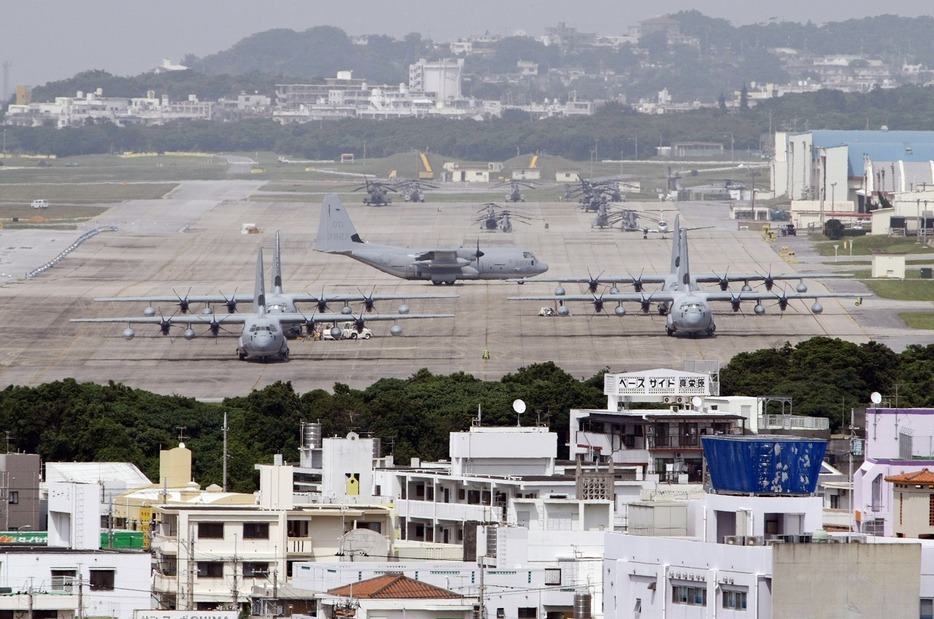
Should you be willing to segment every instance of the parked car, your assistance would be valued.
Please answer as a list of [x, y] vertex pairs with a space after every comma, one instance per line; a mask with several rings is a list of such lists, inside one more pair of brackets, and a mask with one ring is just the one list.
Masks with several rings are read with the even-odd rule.
[[43, 209], [48, 208], [49, 204], [47, 200], [43, 199], [34, 199], [31, 204], [32, 209]]
[[371, 338], [373, 334], [370, 329], [364, 326], [362, 330], [358, 332], [354, 321], [345, 321], [338, 328], [341, 330], [340, 337], [335, 338], [331, 330], [332, 327], [324, 327], [322, 333], [322, 339], [326, 340], [343, 339], [362, 339], [366, 340]]

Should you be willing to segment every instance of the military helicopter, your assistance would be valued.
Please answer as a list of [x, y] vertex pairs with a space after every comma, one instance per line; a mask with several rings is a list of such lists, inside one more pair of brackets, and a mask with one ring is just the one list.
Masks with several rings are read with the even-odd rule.
[[638, 212], [632, 209], [611, 209], [605, 202], [599, 206], [596, 212], [596, 216], [591, 225], [592, 228], [596, 228], [603, 229], [617, 227], [623, 231], [634, 231], [641, 230], [638, 224]]
[[501, 187], [508, 186], [508, 193], [505, 194], [505, 200], [508, 202], [525, 202], [525, 197], [521, 192], [521, 188], [525, 187], [529, 189], [533, 189], [534, 185], [514, 180], [507, 183], [500, 183], [494, 187]]
[[401, 192], [403, 197], [406, 202], [412, 202], [423, 203], [425, 199], [424, 189], [437, 189], [438, 185], [419, 180], [406, 180], [395, 183], [394, 187]]
[[606, 205], [610, 202], [621, 202], [625, 199], [620, 190], [616, 179], [610, 179], [598, 181], [586, 179], [578, 176], [579, 186], [566, 185], [564, 199], [570, 200], [576, 197], [581, 208], [587, 212], [598, 212], [601, 207]]
[[491, 231], [499, 230], [507, 233], [513, 231], [513, 221], [518, 223], [529, 224], [532, 218], [525, 214], [506, 209], [494, 203], [487, 203], [477, 212], [482, 214], [475, 221], [479, 223], [482, 230]]
[[398, 193], [397, 189], [391, 184], [375, 180], [371, 181], [368, 177], [364, 177], [365, 184], [357, 187], [353, 191], [357, 191], [366, 190], [367, 194], [363, 199], [363, 205], [381, 206], [385, 206], [392, 203], [392, 198], [388, 192]]

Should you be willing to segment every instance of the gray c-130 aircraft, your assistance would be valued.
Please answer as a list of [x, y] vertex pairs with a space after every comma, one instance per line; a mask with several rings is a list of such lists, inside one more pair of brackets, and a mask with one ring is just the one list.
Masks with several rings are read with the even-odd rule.
[[[204, 333], [216, 337], [229, 326], [237, 325], [242, 327], [236, 350], [239, 360], [270, 360], [289, 361], [288, 332], [292, 328], [305, 326], [308, 333], [312, 333], [317, 325], [351, 319], [358, 333], [362, 331], [366, 321], [393, 321], [411, 319], [452, 318], [454, 314], [377, 314], [350, 316], [343, 313], [317, 313], [307, 314], [295, 311], [285, 311], [280, 307], [270, 306], [265, 290], [263, 251], [260, 247], [257, 258], [254, 293], [252, 297], [254, 312], [220, 314], [208, 313], [168, 316], [144, 316], [70, 319], [76, 323], [126, 323], [127, 327], [123, 332], [123, 338], [133, 340], [136, 334], [131, 325], [136, 324], [157, 325], [163, 335], [168, 335], [172, 326], [184, 327], [183, 336], [187, 341], [198, 337], [195, 327], [204, 327]], [[395, 324], [390, 332], [392, 336], [401, 334], [401, 329]]]
[[326, 195], [322, 204], [318, 234], [314, 247], [318, 251], [345, 255], [393, 276], [409, 280], [427, 280], [436, 285], [444, 284], [453, 285], [457, 280], [492, 279], [512, 279], [536, 276], [547, 271], [548, 265], [540, 260], [530, 251], [512, 247], [498, 247], [481, 250], [478, 244], [476, 249], [463, 247], [449, 248], [414, 248], [373, 244], [364, 242], [354, 227], [348, 214], [338, 195]]
[[[795, 292], [771, 291], [774, 280], [801, 279], [808, 277], [840, 277], [835, 273], [802, 273], [782, 275], [737, 274], [730, 277], [712, 274], [692, 275], [689, 266], [688, 229], [681, 228], [678, 215], [674, 220], [671, 270], [668, 274], [634, 277], [609, 277], [605, 280], [614, 284], [613, 292], [596, 295], [597, 278], [570, 278], [560, 281], [576, 281], [589, 284], [591, 295], [566, 295], [561, 287], [552, 296], [509, 297], [509, 300], [555, 301], [561, 303], [556, 314], [566, 316], [570, 313], [564, 301], [591, 302], [595, 313], [603, 313], [605, 303], [617, 303], [613, 313], [617, 316], [624, 316], [626, 312], [623, 302], [638, 303], [643, 313], [648, 313], [654, 302], [660, 315], [666, 316], [666, 332], [670, 337], [677, 334], [714, 336], [716, 326], [710, 302], [729, 302], [733, 312], [739, 312], [742, 301], [755, 302], [754, 313], [761, 316], [767, 312], [764, 302], [777, 304], [781, 311], [785, 311], [790, 300], [814, 300], [809, 310], [816, 315], [824, 312], [819, 298], [862, 298], [871, 294], [833, 293], [809, 293], [803, 282], [799, 283]], [[615, 283], [632, 282], [637, 292], [621, 293], [615, 290]], [[767, 292], [755, 292], [749, 288], [748, 281], [765, 281]], [[722, 290], [704, 290], [699, 287], [698, 282], [718, 282]], [[732, 291], [728, 289], [730, 279], [745, 281], [742, 291]], [[644, 283], [661, 283], [661, 290], [646, 292], [642, 288]]]

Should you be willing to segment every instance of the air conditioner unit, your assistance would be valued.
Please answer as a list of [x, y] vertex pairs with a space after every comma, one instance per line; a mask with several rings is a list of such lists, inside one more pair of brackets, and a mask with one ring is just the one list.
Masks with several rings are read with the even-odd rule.
[[667, 397], [664, 397], [663, 400], [664, 403], [668, 403], [671, 402], [671, 398]]
[[742, 536], [737, 536], [733, 535], [731, 536], [724, 536], [724, 543], [728, 545], [741, 545], [742, 541], [741, 540]]
[[764, 538], [760, 536], [746, 536], [745, 543], [746, 546], [760, 546], [764, 544]]

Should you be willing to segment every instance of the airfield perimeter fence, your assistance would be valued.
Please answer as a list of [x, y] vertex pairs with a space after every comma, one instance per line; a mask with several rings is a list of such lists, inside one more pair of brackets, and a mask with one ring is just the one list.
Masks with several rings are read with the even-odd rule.
[[115, 226], [107, 226], [94, 229], [84, 233], [79, 238], [50, 261], [25, 274], [27, 279], [35, 278], [49, 269], [56, 265], [70, 253], [76, 249], [87, 240], [103, 232], [115, 232], [119, 229]]

